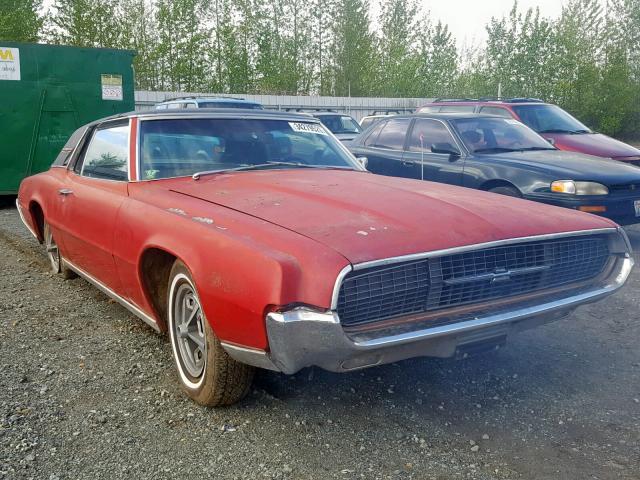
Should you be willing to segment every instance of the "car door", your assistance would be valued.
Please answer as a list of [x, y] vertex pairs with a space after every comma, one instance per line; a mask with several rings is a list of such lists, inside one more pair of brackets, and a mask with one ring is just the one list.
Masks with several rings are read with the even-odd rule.
[[[405, 164], [412, 164], [413, 178], [457, 185], [461, 185], [464, 163], [461, 148], [444, 121], [425, 118], [416, 118], [409, 135], [403, 160]], [[438, 150], [449, 150], [459, 153], [456, 155], [449, 153], [438, 153]]]
[[389, 120], [378, 127], [375, 127], [373, 132], [365, 141], [365, 148], [363, 153], [368, 159], [367, 169], [373, 173], [385, 175], [412, 178], [414, 175], [412, 171], [415, 167], [411, 162], [407, 163], [403, 162], [403, 151], [406, 138], [407, 132], [411, 123], [412, 118], [399, 118]]
[[58, 192], [58, 199], [60, 203], [62, 239], [64, 246], [64, 259], [115, 291], [119, 291], [119, 283], [113, 255], [115, 225], [119, 209], [128, 195], [129, 165], [129, 120], [100, 125], [93, 130], [68, 173], [63, 186]]

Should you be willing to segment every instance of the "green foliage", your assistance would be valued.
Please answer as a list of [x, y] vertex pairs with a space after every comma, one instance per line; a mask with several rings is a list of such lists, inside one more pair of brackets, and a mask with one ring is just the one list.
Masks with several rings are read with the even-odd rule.
[[487, 43], [460, 51], [446, 24], [434, 22], [418, 0], [379, 0], [379, 16], [374, 23], [370, 16], [370, 0], [54, 0], [42, 26], [40, 0], [0, 0], [0, 39], [30, 41], [41, 39], [71, 45], [136, 49], [135, 70], [139, 89], [248, 93], [434, 97], [525, 96], [538, 97], [558, 104], [598, 131], [620, 136], [639, 136], [635, 126], [640, 120], [640, 0], [608, 0], [606, 10], [601, 0], [567, 0], [559, 18], [546, 18], [536, 9], [522, 10], [516, 2], [508, 14], [487, 23]]
[[26, 42], [34, 42], [38, 41], [43, 22], [39, 12], [41, 5], [41, 0], [0, 0], [0, 40]]

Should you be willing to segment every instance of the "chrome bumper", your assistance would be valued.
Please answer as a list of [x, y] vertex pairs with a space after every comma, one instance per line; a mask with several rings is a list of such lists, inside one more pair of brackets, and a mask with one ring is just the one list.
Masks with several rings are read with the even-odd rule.
[[616, 258], [611, 274], [604, 284], [584, 289], [570, 296], [526, 305], [507, 308], [484, 316], [448, 324], [409, 330], [396, 327], [371, 332], [350, 334], [342, 328], [338, 314], [333, 311], [319, 312], [304, 308], [298, 308], [284, 312], [267, 314], [266, 325], [270, 349], [268, 352], [221, 342], [229, 355], [238, 361], [264, 368], [292, 374], [305, 367], [316, 366], [335, 372], [344, 372], [421, 356], [448, 357], [454, 355], [459, 348], [508, 337], [512, 333], [562, 318], [581, 305], [599, 300], [613, 293], [623, 286], [632, 269], [634, 262], [629, 250]]

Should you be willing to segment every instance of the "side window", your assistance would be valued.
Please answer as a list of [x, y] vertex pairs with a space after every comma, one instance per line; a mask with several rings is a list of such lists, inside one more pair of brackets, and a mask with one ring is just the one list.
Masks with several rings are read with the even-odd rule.
[[505, 118], [513, 118], [510, 112], [506, 109], [500, 107], [484, 106], [480, 108], [479, 113], [493, 115]]
[[161, 104], [156, 106], [156, 110], [165, 110], [167, 109], [167, 105], [165, 104]]
[[476, 107], [472, 105], [443, 105], [440, 110], [441, 113], [473, 113]]
[[185, 106], [186, 109], [197, 109], [198, 107], [196, 103], [186, 103]]
[[120, 181], [126, 181], [128, 178], [129, 134], [129, 124], [98, 129], [95, 131], [92, 138], [85, 151], [81, 164], [76, 166], [76, 171], [79, 167], [81, 176]]
[[363, 143], [364, 146], [374, 146], [381, 130], [386, 124], [386, 122], [380, 122], [379, 124], [373, 127], [371, 131], [366, 138]]
[[450, 148], [452, 147], [457, 150], [456, 143], [454, 139], [444, 124], [438, 121], [427, 119], [416, 119], [409, 142], [408, 150], [414, 152], [431, 152], [431, 147], [435, 145], [441, 148], [447, 146]]
[[418, 112], [423, 113], [433, 113], [440, 112], [441, 107], [439, 106], [424, 106], [420, 108], [419, 107]]
[[411, 120], [410, 118], [399, 119], [389, 120], [384, 126], [373, 146], [380, 148], [395, 150], [402, 150], [403, 148], [406, 136], [407, 130], [410, 124]]

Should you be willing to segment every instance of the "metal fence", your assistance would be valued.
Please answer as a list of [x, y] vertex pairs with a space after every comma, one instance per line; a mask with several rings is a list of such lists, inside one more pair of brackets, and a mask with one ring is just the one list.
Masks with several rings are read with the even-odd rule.
[[[366, 116], [376, 113], [411, 113], [419, 106], [434, 99], [420, 98], [390, 98], [356, 97], [299, 96], [271, 95], [246, 95], [224, 94], [225, 97], [231, 97], [242, 98], [260, 103], [267, 109], [290, 111], [302, 110], [300, 111], [329, 110], [349, 114], [358, 120]], [[149, 109], [159, 102], [178, 97], [185, 97], [212, 96], [217, 94], [207, 93], [185, 92], [169, 92], [135, 91], [135, 98], [136, 108], [142, 110]]]

